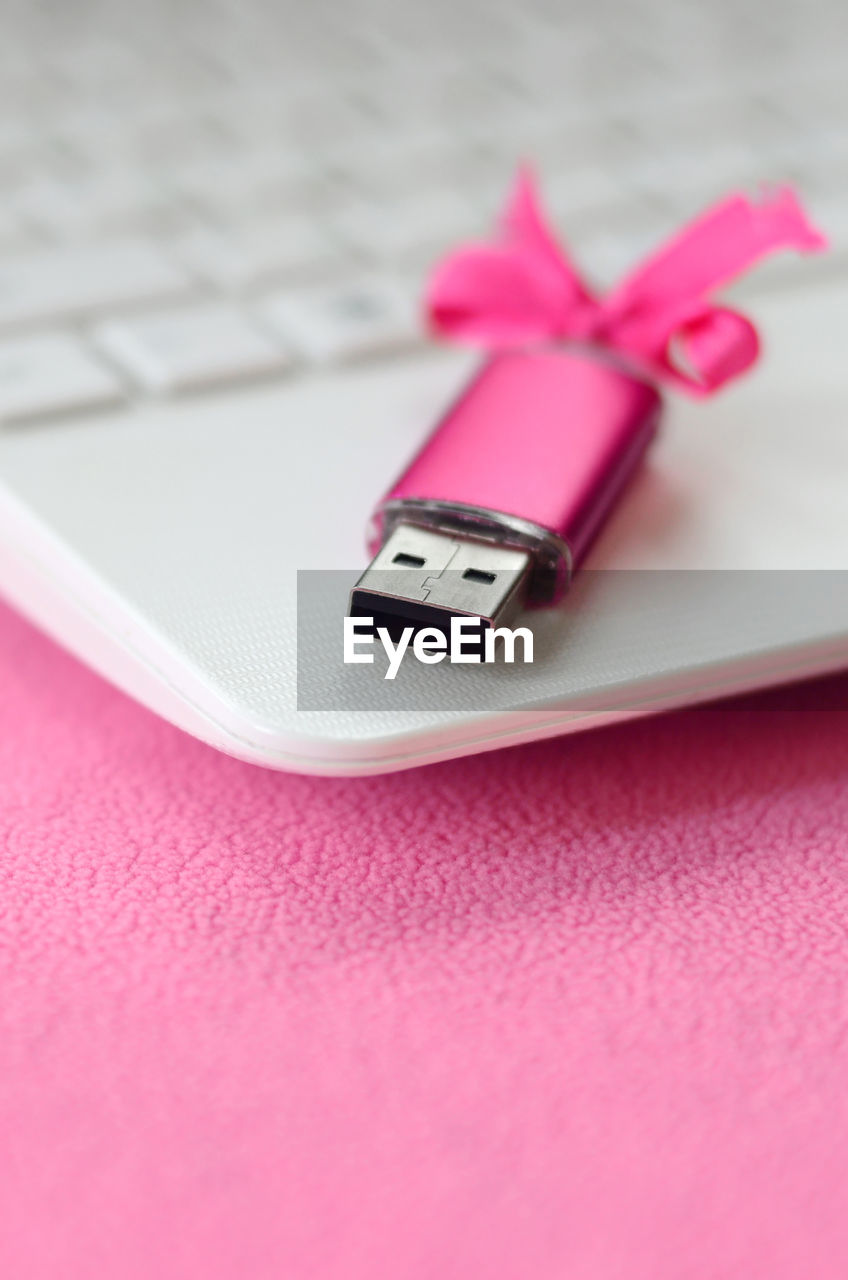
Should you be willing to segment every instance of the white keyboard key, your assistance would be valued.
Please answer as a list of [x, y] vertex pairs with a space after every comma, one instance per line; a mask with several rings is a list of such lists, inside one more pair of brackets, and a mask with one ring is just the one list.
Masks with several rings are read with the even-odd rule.
[[338, 270], [340, 251], [316, 224], [305, 219], [281, 219], [267, 222], [237, 226], [230, 230], [200, 229], [176, 243], [176, 251], [181, 260], [201, 278], [223, 290], [239, 291], [260, 284], [288, 278], [305, 278]]
[[144, 241], [128, 241], [99, 246], [45, 251], [28, 254], [0, 264], [0, 329], [89, 315], [119, 306], [128, 306], [175, 297], [188, 291], [190, 283], [184, 273]]
[[565, 169], [559, 172], [553, 171], [550, 177], [544, 180], [541, 187], [545, 204], [567, 233], [570, 219], [576, 219], [588, 215], [592, 222], [603, 211], [619, 207], [624, 199], [633, 199], [621, 181], [598, 166], [581, 169]]
[[175, 185], [189, 199], [223, 220], [242, 218], [254, 211], [276, 209], [283, 211], [296, 207], [315, 207], [320, 190], [320, 178], [313, 165], [305, 166], [301, 156], [281, 144], [266, 151], [224, 154], [204, 163], [188, 168], [175, 177]]
[[343, 190], [348, 189], [350, 199], [364, 201], [366, 214], [370, 207], [387, 202], [405, 202], [411, 189], [426, 187], [435, 189], [441, 202], [445, 191], [451, 192], [449, 199], [463, 201], [459, 214], [460, 223], [468, 219], [464, 202], [468, 191], [475, 191], [475, 204], [479, 204], [474, 186], [482, 175], [496, 168], [503, 189], [507, 185], [511, 172], [500, 157], [495, 158], [491, 149], [476, 139], [467, 140], [457, 129], [450, 136], [446, 130], [424, 129], [413, 131], [394, 122], [375, 135], [363, 139], [356, 145], [339, 146], [328, 152], [328, 168]]
[[284, 370], [293, 363], [290, 352], [236, 310], [223, 304], [211, 304], [104, 323], [95, 330], [95, 340], [99, 348], [146, 390], [157, 393], [186, 391], [269, 374]]
[[430, 191], [420, 191], [415, 199], [406, 198], [393, 202], [359, 202], [339, 215], [339, 231], [357, 248], [386, 263], [417, 263], [427, 261], [453, 247], [457, 241], [475, 234], [473, 207], [463, 195], [455, 190], [438, 187]]
[[175, 203], [165, 192], [141, 177], [123, 171], [95, 181], [74, 181], [64, 182], [49, 178], [43, 178], [32, 183], [20, 195], [18, 205], [24, 217], [39, 229], [56, 236], [74, 236], [81, 233], [109, 230], [118, 235], [138, 230], [145, 221], [161, 215]]
[[0, 207], [0, 252], [5, 258], [21, 252], [27, 243], [28, 239], [31, 244], [32, 236], [20, 218], [16, 216], [12, 209]]
[[311, 359], [317, 361], [340, 361], [373, 355], [386, 354], [409, 347], [422, 340], [423, 332], [417, 311], [417, 299], [413, 286], [406, 288], [389, 278], [375, 277], [355, 280], [328, 288], [283, 293], [269, 301], [267, 311], [269, 322]]
[[54, 414], [104, 407], [121, 402], [123, 390], [113, 375], [93, 359], [75, 339], [64, 335], [50, 334], [36, 337], [0, 342], [0, 423], [12, 423]]
[[0, 206], [0, 242], [14, 239], [19, 229], [19, 224], [17, 219], [8, 207]]
[[143, 122], [133, 137], [130, 159], [151, 165], [155, 173], [171, 172], [177, 181], [187, 168], [200, 164], [220, 151], [224, 143], [217, 119], [212, 113], [200, 110], [189, 113], [180, 112]]

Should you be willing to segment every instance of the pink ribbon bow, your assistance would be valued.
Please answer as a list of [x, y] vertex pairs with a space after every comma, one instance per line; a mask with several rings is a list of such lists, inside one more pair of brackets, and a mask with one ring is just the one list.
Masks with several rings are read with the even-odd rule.
[[432, 328], [448, 338], [498, 348], [542, 340], [568, 339], [598, 344], [622, 354], [651, 375], [698, 396], [707, 396], [751, 367], [759, 355], [759, 339], [753, 323], [739, 312], [711, 301], [711, 294], [767, 254], [786, 247], [809, 253], [827, 248], [825, 237], [809, 222], [793, 190], [787, 186], [776, 188], [757, 202], [737, 194], [722, 200], [680, 230], [607, 294], [599, 297], [588, 288], [544, 220], [530, 171], [520, 170], [494, 243], [462, 246], [437, 266], [428, 285], [426, 304]]

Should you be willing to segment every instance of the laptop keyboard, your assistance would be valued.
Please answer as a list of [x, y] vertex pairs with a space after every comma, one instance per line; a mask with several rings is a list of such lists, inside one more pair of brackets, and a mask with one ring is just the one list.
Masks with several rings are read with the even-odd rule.
[[[424, 342], [416, 305], [427, 266], [443, 249], [489, 228], [519, 157], [537, 164], [548, 205], [590, 275], [608, 283], [673, 226], [728, 189], [768, 179], [795, 181], [837, 246], [848, 245], [848, 97], [843, 56], [848, 12], [839, 0], [784, 6], [739, 2], [606, 4], [433, 2], [423, 5], [356, 2], [338, 10], [253, 0], [143, 6], [76, 0], [61, 7], [46, 2], [4, 5], [0, 70], [0, 424], [116, 406], [136, 409], [151, 398], [198, 393], [256, 379], [300, 377], [348, 360], [384, 360]], [[828, 270], [842, 269], [839, 252], [826, 259]]]

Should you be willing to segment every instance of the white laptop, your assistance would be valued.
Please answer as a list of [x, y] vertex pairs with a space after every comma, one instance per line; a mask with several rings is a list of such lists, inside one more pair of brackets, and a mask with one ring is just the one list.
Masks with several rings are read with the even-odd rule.
[[[843, 6], [829, 0], [804, 6], [651, 3], [606, 10], [543, 4], [354, 4], [341, 11], [234, 1], [181, 8], [92, 4], [64, 12], [28, 6], [4, 14], [0, 169], [0, 593], [83, 660], [172, 723], [232, 755], [278, 769], [347, 774], [385, 771], [581, 728], [848, 666], [848, 282], [842, 245], [848, 247]], [[763, 269], [736, 294], [763, 331], [766, 355], [754, 374], [707, 405], [670, 399], [662, 435], [564, 603], [533, 618], [540, 644], [533, 668], [498, 667], [470, 675], [440, 667], [413, 672], [395, 701], [382, 683], [347, 682], [337, 671], [345, 587], [367, 563], [364, 533], [370, 511], [475, 365], [473, 355], [428, 346], [415, 319], [425, 267], [458, 240], [487, 232], [519, 156], [535, 158], [547, 202], [584, 268], [605, 283], [707, 201], [759, 179], [792, 179], [835, 246], [823, 260], [787, 259]], [[297, 573], [338, 578], [339, 618], [330, 602], [298, 650]]]

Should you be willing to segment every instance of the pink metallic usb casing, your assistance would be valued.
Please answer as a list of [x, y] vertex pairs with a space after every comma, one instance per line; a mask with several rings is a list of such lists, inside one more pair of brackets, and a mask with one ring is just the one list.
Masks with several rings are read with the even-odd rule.
[[506, 352], [491, 356], [448, 411], [374, 513], [372, 552], [381, 546], [399, 523], [444, 529], [532, 551], [535, 566], [528, 598], [540, 604], [560, 597], [657, 431], [662, 401], [655, 387], [589, 348], [546, 347]]

